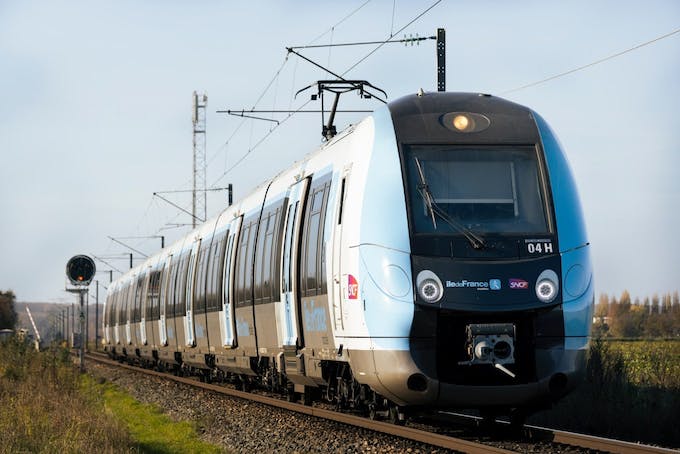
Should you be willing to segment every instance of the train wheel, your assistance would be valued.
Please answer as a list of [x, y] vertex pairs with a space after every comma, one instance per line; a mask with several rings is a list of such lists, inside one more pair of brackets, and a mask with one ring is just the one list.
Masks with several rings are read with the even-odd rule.
[[404, 412], [400, 409], [398, 405], [394, 404], [390, 404], [388, 412], [388, 421], [393, 424], [398, 425], [404, 425], [406, 421]]
[[303, 400], [303, 404], [306, 406], [311, 406], [313, 401], [312, 390], [310, 387], [305, 386], [305, 390], [302, 396]]
[[496, 423], [497, 412], [489, 409], [480, 410], [481, 419], [478, 426], [482, 431], [493, 431]]
[[376, 407], [374, 403], [369, 403], [368, 406], [368, 415], [371, 420], [377, 420], [378, 416], [376, 409]]
[[511, 428], [512, 432], [518, 432], [522, 430], [528, 416], [527, 410], [520, 408], [516, 408], [511, 411], [509, 416]]

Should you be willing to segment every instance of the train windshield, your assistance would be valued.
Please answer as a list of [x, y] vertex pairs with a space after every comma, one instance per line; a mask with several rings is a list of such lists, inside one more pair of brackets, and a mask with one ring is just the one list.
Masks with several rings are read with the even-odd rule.
[[536, 147], [476, 147], [444, 146], [412, 146], [407, 148], [405, 155], [406, 161], [411, 222], [414, 233], [473, 234], [541, 234], [549, 232], [545, 199], [539, 171], [539, 164]]

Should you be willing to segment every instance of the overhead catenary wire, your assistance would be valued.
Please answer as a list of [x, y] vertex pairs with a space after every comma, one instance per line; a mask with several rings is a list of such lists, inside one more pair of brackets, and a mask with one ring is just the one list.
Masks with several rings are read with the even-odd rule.
[[[353, 16], [371, 2], [373, 0], [366, 0], [366, 1], [353, 10], [325, 31], [309, 42], [311, 44], [317, 41], [330, 32], [334, 31], [335, 28]], [[258, 105], [274, 82], [278, 79], [283, 69], [288, 61], [288, 54], [286, 54], [284, 60], [272, 78], [262, 91], [253, 105], [253, 109]], [[207, 161], [207, 165], [210, 165], [215, 158], [225, 149], [247, 120], [245, 117], [239, 123], [235, 129], [229, 137]], [[295, 69], [297, 68], [297, 62], [296, 60]], [[292, 101], [290, 107], [292, 106]]]
[[[288, 54], [286, 54], [284, 60], [279, 67], [272, 78], [262, 91], [253, 105], [253, 109], [256, 107], [266, 94], [269, 89], [277, 80], [288, 61]], [[247, 121], [245, 118], [239, 122], [239, 123], [232, 133], [227, 139], [211, 156], [207, 161], [207, 165], [210, 165], [215, 158], [224, 150], [239, 131], [243, 125]]]
[[[297, 112], [302, 110], [311, 101], [309, 100], [292, 113], [291, 113], [277, 124], [272, 127], [260, 140], [250, 147], [247, 152], [242, 155], [232, 166], [225, 170], [221, 176], [213, 183], [213, 187], [234, 169], [242, 162], [277, 129]], [[418, 20], [443, 1], [438, 0], [424, 10], [397, 31], [395, 35], [400, 33]], [[388, 42], [392, 42], [393, 34], [391, 37], [383, 41], [375, 48], [340, 75], [343, 76], [368, 58]], [[329, 29], [331, 30], [360, 9], [367, 4], [370, 0], [363, 4], [348, 16]], [[311, 42], [313, 42], [317, 40], [329, 32], [324, 33]]]
[[366, 0], [365, 2], [349, 13], [337, 22], [324, 32], [309, 42], [309, 44], [313, 43], [317, 41], [327, 34], [331, 32], [338, 26], [350, 18], [362, 9], [373, 0]]
[[500, 92], [499, 95], [504, 95], [539, 85], [589, 68], [605, 62], [641, 48], [680, 33], [680, 27], [670, 32], [624, 50], [600, 59], [592, 62], [567, 71], [527, 84], [511, 89]]
[[240, 164], [244, 160], [279, 127], [288, 120], [299, 111], [305, 108], [312, 100], [308, 100], [301, 106], [297, 109], [288, 114], [285, 118], [272, 128], [257, 142], [253, 146], [249, 147], [248, 151], [244, 154], [230, 167], [216, 180], [213, 186], [215, 185], [230, 172]]
[[[680, 33], [680, 28], [672, 31], [600, 59], [537, 81], [525, 84], [499, 93], [501, 95], [505, 95], [543, 84], [589, 68], [629, 53]], [[378, 44], [380, 45], [349, 68], [344, 74], [355, 67], [385, 44], [405, 40], [388, 40], [360, 43], [340, 43], [334, 44], [298, 46], [293, 48], [305, 48], [370, 44]], [[265, 88], [259, 95], [254, 107], [259, 103], [269, 89], [276, 81], [288, 59], [288, 54], [283, 62]], [[216, 182], [223, 178], [230, 171], [239, 164], [273, 132], [274, 127], [243, 156], [222, 175]], [[211, 158], [210, 163], [233, 138], [238, 132], [247, 119], [244, 118], [227, 140]], [[332, 27], [311, 42], [316, 41], [366, 5], [371, 1], [368, 0]], [[436, 2], [399, 30], [398, 33], [413, 23], [440, 2]], [[152, 196], [151, 201], [142, 218], [148, 215], [150, 204], [155, 200]], [[301, 108], [292, 112], [299, 112]], [[297, 68], [297, 60], [294, 67]]]
[[360, 64], [372, 55], [382, 47], [389, 42], [393, 40], [392, 38], [400, 33], [418, 20], [443, 1], [441, 0], [437, 0], [431, 5], [419, 14], [387, 39], [382, 42], [376, 47], [342, 73], [342, 76], [344, 76], [349, 72]]

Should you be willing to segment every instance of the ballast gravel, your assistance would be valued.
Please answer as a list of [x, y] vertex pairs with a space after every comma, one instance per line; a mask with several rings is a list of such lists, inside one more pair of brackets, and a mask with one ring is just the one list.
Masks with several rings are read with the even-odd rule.
[[380, 434], [334, 422], [319, 419], [285, 410], [193, 388], [187, 385], [97, 363], [90, 363], [87, 371], [97, 378], [104, 379], [126, 391], [140, 402], [154, 404], [175, 421], [192, 421], [197, 425], [201, 440], [223, 447], [227, 452], [244, 453], [401, 453], [444, 453], [448, 450]]

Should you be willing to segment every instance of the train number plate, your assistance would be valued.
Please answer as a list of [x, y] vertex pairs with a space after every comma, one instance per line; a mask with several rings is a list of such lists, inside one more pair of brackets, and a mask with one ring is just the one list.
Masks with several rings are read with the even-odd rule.
[[554, 249], [553, 244], [551, 239], [525, 239], [525, 250], [527, 254], [532, 255], [539, 255], [552, 254], [555, 252]]

